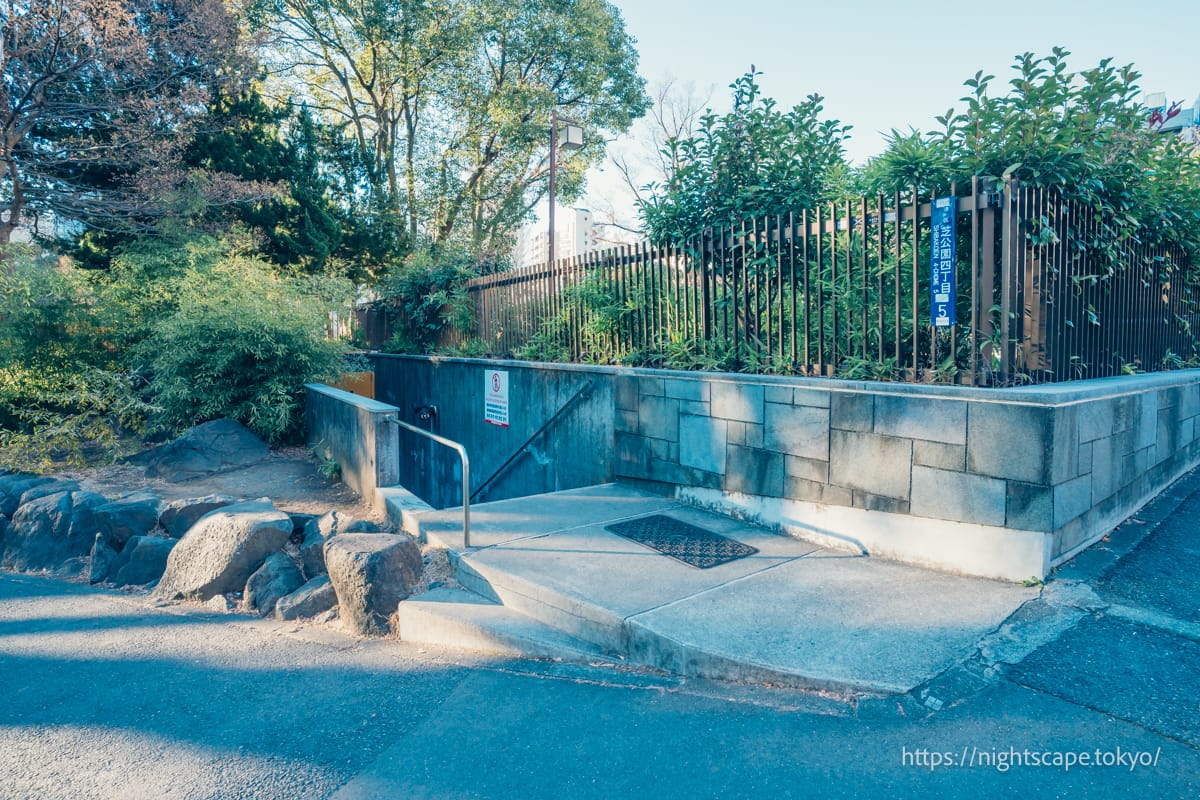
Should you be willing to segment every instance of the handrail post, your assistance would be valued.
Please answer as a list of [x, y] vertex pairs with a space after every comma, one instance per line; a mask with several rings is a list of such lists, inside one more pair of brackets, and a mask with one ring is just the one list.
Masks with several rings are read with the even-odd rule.
[[394, 417], [388, 417], [386, 421], [395, 424], [400, 427], [431, 439], [436, 442], [455, 450], [460, 456], [462, 467], [463, 526], [464, 550], [470, 549], [470, 473], [469, 458], [465, 448], [462, 444], [438, 435], [426, 430], [402, 421]]

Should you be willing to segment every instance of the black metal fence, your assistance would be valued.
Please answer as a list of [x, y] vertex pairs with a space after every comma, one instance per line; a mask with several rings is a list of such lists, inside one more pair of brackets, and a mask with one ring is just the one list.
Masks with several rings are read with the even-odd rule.
[[[1113, 241], [1104, 214], [1068, 201], [1052, 189], [1021, 186], [1016, 181], [985, 185], [975, 179], [964, 193], [953, 187], [955, 244], [952, 256], [955, 290], [944, 298], [931, 291], [930, 232], [934, 199], [915, 202], [916, 192], [827, 204], [810, 211], [774, 215], [705, 231], [680, 245], [637, 244], [474, 280], [467, 286], [475, 314], [474, 331], [452, 335], [447, 344], [465, 345], [470, 339], [487, 352], [536, 359], [876, 379], [994, 384], [1058, 381], [1179, 367], [1197, 360], [1195, 282], [1189, 279], [1184, 251], [1131, 238]], [[933, 325], [931, 308], [947, 302], [953, 306], [955, 325]]]

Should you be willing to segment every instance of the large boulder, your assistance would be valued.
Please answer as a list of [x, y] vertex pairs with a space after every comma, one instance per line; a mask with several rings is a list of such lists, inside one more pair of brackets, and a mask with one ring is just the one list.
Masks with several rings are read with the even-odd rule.
[[17, 473], [0, 477], [0, 515], [11, 519], [20, 505], [20, 498], [27, 491], [36, 486], [51, 483], [56, 479], [48, 477], [41, 477], [27, 474]]
[[325, 544], [324, 561], [337, 596], [341, 616], [357, 632], [370, 635], [383, 635], [389, 631], [389, 620], [401, 601], [410, 596], [421, 580], [423, 567], [422, 556], [415, 539], [406, 535], [378, 533], [348, 533], [335, 536]]
[[157, 580], [163, 575], [171, 552], [178, 542], [173, 539], [154, 536], [141, 536], [130, 539], [120, 554], [120, 566], [111, 574], [110, 581], [117, 586], [136, 585], [144, 585]]
[[274, 508], [270, 501], [260, 500], [234, 504], [210, 513], [191, 527], [170, 553], [165, 572], [154, 593], [156, 598], [206, 600], [216, 595], [242, 591], [248, 578], [259, 568], [269, 555], [282, 549], [292, 531], [292, 523], [287, 514]]
[[18, 507], [39, 498], [62, 492], [68, 492], [79, 491], [81, 487], [77, 481], [65, 479], [53, 479], [46, 483], [40, 483], [22, 493], [18, 501]]
[[324, 557], [324, 549], [326, 542], [339, 534], [361, 532], [378, 532], [379, 528], [373, 523], [359, 519], [347, 513], [336, 511], [331, 511], [307, 523], [300, 546], [300, 553], [305, 576], [310, 578], [327, 572]]
[[300, 618], [310, 618], [329, 610], [337, 604], [337, 595], [328, 575], [323, 574], [313, 578], [291, 593], [279, 599], [275, 606], [275, 616], [282, 620], [294, 620]]
[[5, 537], [3, 567], [14, 570], [39, 570], [56, 568], [67, 560], [88, 555], [91, 550], [97, 530], [94, 509], [107, 501], [103, 496], [87, 492], [62, 492], [33, 500], [21, 506], [14, 515]]
[[218, 495], [210, 495], [202, 497], [172, 500], [164, 505], [160, 514], [159, 523], [172, 538], [180, 539], [201, 518], [211, 512], [241, 502], [236, 498]]
[[144, 457], [147, 477], [161, 478], [169, 482], [178, 482], [248, 466], [263, 460], [269, 455], [269, 449], [261, 438], [234, 420], [218, 419], [192, 428], [177, 440], [157, 448]]
[[247, 580], [243, 596], [245, 607], [265, 617], [274, 612], [278, 600], [294, 591], [304, 584], [304, 579], [299, 569], [286, 553], [280, 552], [269, 555], [262, 565]]
[[93, 547], [90, 554], [89, 571], [89, 582], [93, 584], [105, 582], [113, 571], [114, 565], [121, 556], [109, 543], [103, 533], [97, 533], [94, 540]]
[[146, 536], [158, 525], [160, 500], [157, 496], [145, 493], [138, 493], [105, 504], [95, 509], [99, 532], [104, 535], [109, 545], [119, 551], [133, 538]]

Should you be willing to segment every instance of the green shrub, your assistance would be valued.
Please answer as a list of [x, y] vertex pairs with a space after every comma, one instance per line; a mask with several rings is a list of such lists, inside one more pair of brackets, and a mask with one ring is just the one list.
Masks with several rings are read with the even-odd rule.
[[236, 419], [271, 442], [293, 440], [299, 433], [303, 383], [335, 376], [341, 355], [339, 346], [324, 337], [325, 317], [320, 302], [303, 295], [295, 285], [273, 276], [266, 263], [243, 256], [232, 256], [207, 271], [189, 274], [182, 282], [178, 309], [152, 326], [151, 334], [136, 351], [150, 368], [150, 391], [161, 411], [160, 424], [174, 430], [221, 417]]

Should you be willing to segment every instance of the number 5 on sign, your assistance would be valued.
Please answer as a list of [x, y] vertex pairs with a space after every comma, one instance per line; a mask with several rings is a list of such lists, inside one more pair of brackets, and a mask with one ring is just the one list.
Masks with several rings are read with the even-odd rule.
[[507, 371], [486, 370], [484, 374], [485, 381], [484, 404], [484, 419], [486, 423], [509, 428], [509, 392], [508, 375]]
[[930, 250], [931, 254], [931, 323], [937, 327], [949, 327], [955, 324], [956, 277], [955, 272], [955, 224], [956, 198], [947, 197], [934, 200], [931, 216]]

